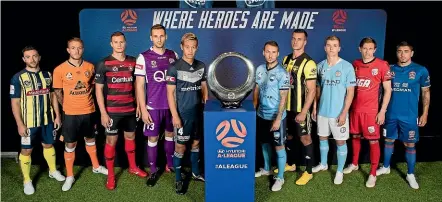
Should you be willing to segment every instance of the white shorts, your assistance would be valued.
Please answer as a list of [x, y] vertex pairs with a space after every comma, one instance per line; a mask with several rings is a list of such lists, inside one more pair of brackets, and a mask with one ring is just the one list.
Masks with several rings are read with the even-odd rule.
[[338, 140], [348, 140], [349, 138], [349, 120], [348, 116], [347, 116], [345, 124], [341, 127], [337, 126], [337, 118], [331, 118], [323, 117], [318, 115], [317, 117], [318, 135], [321, 137], [327, 137], [330, 135], [330, 131], [333, 135], [333, 139]]

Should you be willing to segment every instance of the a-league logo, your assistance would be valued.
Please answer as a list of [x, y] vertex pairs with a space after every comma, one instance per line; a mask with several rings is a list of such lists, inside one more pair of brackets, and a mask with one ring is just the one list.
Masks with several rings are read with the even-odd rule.
[[[229, 120], [231, 121], [225, 120], [223, 121], [217, 126], [216, 131], [217, 136], [216, 137], [218, 141], [220, 141], [223, 146], [229, 148], [233, 148], [237, 147], [243, 143], [245, 138], [247, 134], [247, 130], [243, 123], [234, 119]], [[226, 135], [230, 132], [230, 128], [232, 128], [234, 133], [237, 137], [226, 137]], [[238, 122], [240, 127], [239, 129], [238, 124]]]

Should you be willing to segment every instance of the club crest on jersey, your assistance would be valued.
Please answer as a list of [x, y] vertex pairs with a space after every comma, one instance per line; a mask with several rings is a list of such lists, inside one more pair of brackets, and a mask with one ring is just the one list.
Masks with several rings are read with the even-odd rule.
[[151, 63], [152, 68], [156, 68], [157, 66], [156, 61], [154, 60], [152, 60]]
[[378, 69], [372, 69], [372, 75], [375, 76], [378, 74]]
[[119, 71], [118, 70], [118, 67], [116, 66], [115, 66], [111, 69], [115, 72]]
[[413, 71], [409, 72], [409, 78], [410, 80], [414, 80], [416, 75], [417, 74]]
[[46, 85], [49, 86], [51, 83], [51, 78], [45, 78]]
[[129, 71], [133, 71], [133, 67], [131, 66], [129, 66], [128, 69]]
[[395, 76], [395, 72], [394, 71], [390, 71], [390, 74], [392, 78]]
[[66, 75], [66, 79], [71, 80], [72, 80], [72, 73], [68, 72]]
[[171, 58], [169, 58], [169, 63], [171, 63], [175, 62], [175, 59]]
[[87, 78], [90, 78], [91, 74], [90, 71], [85, 71], [84, 73]]
[[271, 82], [275, 80], [275, 75], [273, 74], [271, 74], [269, 78], [269, 79]]
[[370, 133], [374, 133], [375, 131], [375, 130], [374, 126], [369, 126], [368, 129], [369, 134]]
[[336, 77], [340, 77], [341, 76], [341, 72], [340, 71], [336, 71], [335, 75]]

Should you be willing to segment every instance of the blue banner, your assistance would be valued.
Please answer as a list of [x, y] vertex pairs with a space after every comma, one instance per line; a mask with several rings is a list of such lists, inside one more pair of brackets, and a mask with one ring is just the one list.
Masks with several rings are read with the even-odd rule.
[[204, 153], [205, 159], [205, 201], [216, 202], [220, 201], [239, 202], [244, 202], [255, 201], [255, 179], [254, 175], [255, 171], [256, 137], [256, 114], [251, 100], [247, 100], [243, 102], [243, 107], [238, 109], [222, 109], [219, 101], [211, 100], [206, 103], [204, 114], [204, 141], [205, 149]]
[[[262, 51], [265, 42], [271, 40], [278, 42], [280, 49], [279, 62], [286, 55], [292, 52], [291, 43], [291, 37], [293, 30], [297, 28], [304, 29], [309, 33], [306, 51], [317, 63], [325, 59], [324, 43], [327, 36], [336, 34], [341, 40], [341, 49], [340, 56], [350, 62], [360, 57], [358, 46], [361, 39], [368, 36], [374, 38], [377, 42], [377, 50], [375, 55], [383, 59], [384, 53], [386, 22], [386, 13], [382, 10], [356, 9], [258, 9], [236, 8], [210, 8], [206, 9], [83, 9], [80, 14], [80, 32], [85, 44], [85, 59], [95, 63], [110, 54], [112, 50], [109, 43], [111, 34], [116, 31], [121, 31], [125, 33], [127, 40], [127, 54], [135, 56], [151, 47], [150, 34], [150, 27], [155, 24], [161, 24], [167, 28], [167, 37], [166, 47], [175, 51], [181, 56], [180, 42], [183, 35], [188, 32], [194, 32], [199, 39], [199, 47], [196, 58], [204, 62], [208, 66], [219, 54], [232, 51], [239, 52], [245, 55], [257, 66], [265, 62]], [[238, 59], [225, 59], [220, 64], [221, 70], [217, 70], [217, 75], [221, 74], [220, 83], [227, 87], [236, 87], [246, 79], [247, 67]]]

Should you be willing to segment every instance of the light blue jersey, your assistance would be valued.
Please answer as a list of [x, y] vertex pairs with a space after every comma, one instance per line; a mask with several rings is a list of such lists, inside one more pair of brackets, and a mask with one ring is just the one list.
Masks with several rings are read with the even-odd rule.
[[[280, 103], [280, 90], [289, 90], [290, 85], [289, 82], [290, 81], [288, 72], [279, 64], [275, 67], [267, 71], [267, 66], [264, 64], [258, 67], [256, 71], [256, 82], [259, 87], [259, 106], [257, 111], [257, 115], [262, 118], [266, 120], [275, 120], [278, 114], [278, 110]], [[284, 119], [286, 115], [285, 109], [284, 111], [282, 119]]]
[[343, 110], [345, 100], [347, 87], [356, 86], [356, 78], [354, 69], [351, 63], [343, 59], [339, 59], [339, 61], [334, 66], [330, 67], [329, 66], [326, 59], [317, 64], [318, 80], [317, 80], [321, 90], [320, 94], [321, 93], [318, 110], [319, 109], [318, 115], [329, 118], [337, 118]]

